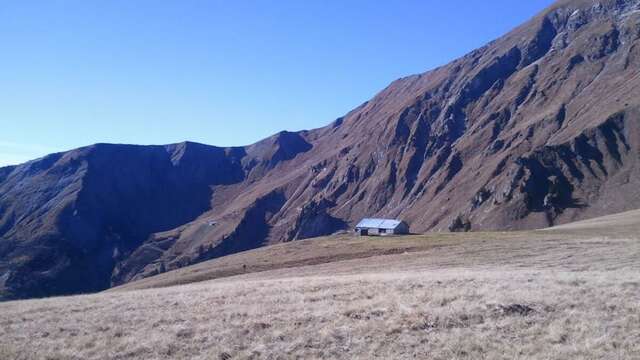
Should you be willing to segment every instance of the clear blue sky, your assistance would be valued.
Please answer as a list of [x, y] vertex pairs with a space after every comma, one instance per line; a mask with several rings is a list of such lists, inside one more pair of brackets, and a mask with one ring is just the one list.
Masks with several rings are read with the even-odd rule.
[[323, 126], [368, 99], [394, 79], [441, 65], [503, 34], [551, 4], [553, 0], [449, 0], [381, 1], [359, 0], [248, 0], [244, 1], [146, 0], [15, 0], [0, 2], [0, 165], [18, 163], [55, 151], [65, 150], [98, 142], [161, 144], [190, 140], [216, 145], [246, 145], [281, 130], [299, 130]]

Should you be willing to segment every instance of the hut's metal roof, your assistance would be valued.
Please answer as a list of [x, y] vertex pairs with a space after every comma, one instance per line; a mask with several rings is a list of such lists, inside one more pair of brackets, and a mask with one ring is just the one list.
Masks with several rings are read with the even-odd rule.
[[388, 219], [366, 218], [360, 221], [356, 226], [358, 228], [371, 228], [386, 229], [391, 230], [397, 228], [402, 222], [398, 220]]

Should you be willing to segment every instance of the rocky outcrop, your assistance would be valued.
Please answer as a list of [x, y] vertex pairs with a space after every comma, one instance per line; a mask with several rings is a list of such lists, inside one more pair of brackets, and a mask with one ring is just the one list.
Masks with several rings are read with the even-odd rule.
[[347, 224], [342, 220], [332, 216], [327, 211], [336, 205], [325, 199], [318, 201], [313, 200], [304, 206], [301, 211], [292, 228], [287, 235], [287, 240], [302, 239], [315, 237], [329, 235], [337, 231], [347, 229]]

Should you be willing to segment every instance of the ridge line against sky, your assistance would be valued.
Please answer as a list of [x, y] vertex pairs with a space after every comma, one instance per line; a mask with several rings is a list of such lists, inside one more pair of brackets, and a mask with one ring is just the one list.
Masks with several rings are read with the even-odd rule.
[[132, 1], [27, 0], [0, 4], [0, 42], [4, 54], [0, 61], [0, 166], [19, 163], [54, 152], [102, 142], [146, 144], [165, 144], [189, 140], [218, 146], [247, 145], [282, 130], [300, 130], [324, 126], [369, 99], [395, 79], [428, 70], [447, 63], [501, 36], [553, 3], [549, 0], [509, 1], [452, 0], [447, 2], [408, 0], [391, 3], [377, 3], [363, 0], [341, 1], [271, 1], [261, 0], [238, 2], [187, 0], [178, 2], [145, 0]]

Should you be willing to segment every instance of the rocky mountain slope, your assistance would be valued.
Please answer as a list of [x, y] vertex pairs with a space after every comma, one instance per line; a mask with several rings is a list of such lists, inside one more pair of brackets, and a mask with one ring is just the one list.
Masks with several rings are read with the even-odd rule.
[[295, 133], [283, 132], [250, 146], [226, 149], [191, 143], [162, 146], [97, 145], [53, 155], [18, 166], [0, 169], [0, 291], [3, 298], [39, 296], [98, 290], [194, 263], [267, 244], [329, 234], [347, 228], [364, 216], [399, 217], [409, 222], [412, 232], [538, 228], [640, 207], [640, 0], [562, 0], [503, 37], [443, 67], [395, 81], [375, 97], [324, 128]]

